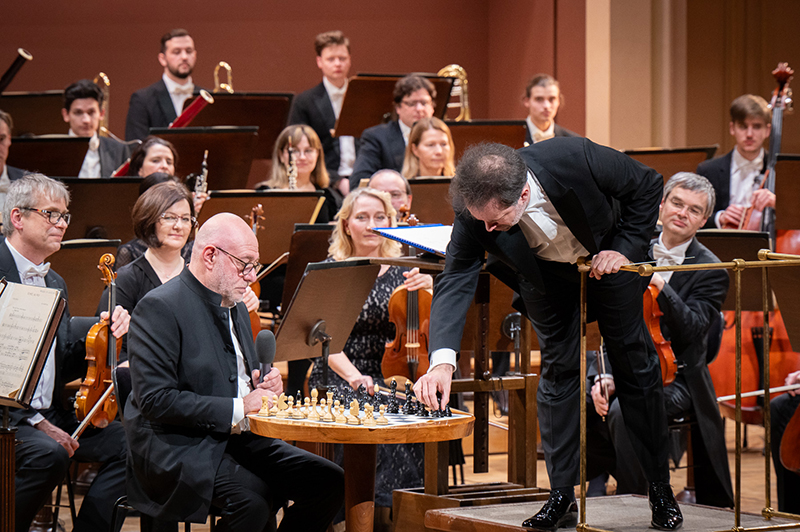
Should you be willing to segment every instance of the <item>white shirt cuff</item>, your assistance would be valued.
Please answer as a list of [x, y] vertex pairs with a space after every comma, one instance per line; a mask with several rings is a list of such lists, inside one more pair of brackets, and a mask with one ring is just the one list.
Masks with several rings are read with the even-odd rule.
[[45, 419], [42, 414], [41, 414], [37, 412], [35, 415], [27, 419], [27, 421], [30, 425], [35, 427], [36, 425]]
[[238, 425], [245, 417], [243, 401], [243, 398], [238, 398], [233, 398], [233, 411], [231, 425], [234, 426]]
[[456, 368], [456, 351], [449, 348], [439, 348], [429, 355], [429, 362], [430, 364], [429, 371], [438, 365], [445, 364], [450, 364], [454, 372]]
[[721, 210], [717, 212], [714, 217], [714, 223], [716, 227], [721, 229], [720, 219], [721, 215], [724, 211]]

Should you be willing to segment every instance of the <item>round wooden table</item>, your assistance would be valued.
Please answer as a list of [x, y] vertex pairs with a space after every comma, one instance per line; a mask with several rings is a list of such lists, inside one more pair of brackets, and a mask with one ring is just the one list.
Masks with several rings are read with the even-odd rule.
[[[383, 426], [346, 425], [341, 423], [317, 422], [253, 415], [249, 415], [251, 432], [262, 436], [291, 441], [296, 441], [344, 444], [345, 493], [346, 531], [369, 531], [373, 530], [374, 508], [374, 494], [377, 444], [422, 443], [436, 443], [462, 438], [471, 434], [475, 418], [470, 414], [454, 410], [454, 417], [440, 418], [420, 418], [420, 422]], [[429, 476], [443, 478], [440, 474], [429, 473], [429, 469], [437, 469], [441, 467], [436, 457], [435, 446], [426, 446], [426, 483], [436, 481]], [[447, 477], [445, 468], [444, 482]]]

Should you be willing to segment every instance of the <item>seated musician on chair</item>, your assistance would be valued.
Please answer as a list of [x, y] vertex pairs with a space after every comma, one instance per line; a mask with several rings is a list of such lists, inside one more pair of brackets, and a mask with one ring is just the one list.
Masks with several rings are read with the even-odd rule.
[[104, 96], [102, 90], [89, 79], [81, 79], [67, 87], [64, 92], [64, 102], [62, 110], [62, 117], [65, 123], [69, 124], [69, 136], [90, 137], [89, 146], [78, 175], [82, 178], [109, 178], [114, 171], [127, 160], [130, 154], [130, 146], [111, 138], [98, 135], [100, 123], [104, 116], [103, 104]]
[[527, 84], [525, 97], [523, 97], [523, 105], [529, 111], [526, 120], [526, 143], [531, 144], [555, 137], [573, 137], [579, 135], [555, 123], [555, 119], [564, 98], [558, 80], [547, 74], [537, 74]]
[[765, 188], [758, 188], [766, 163], [766, 154], [762, 144], [770, 137], [771, 127], [771, 112], [766, 101], [760, 96], [748, 94], [737, 98], [731, 103], [729, 130], [736, 143], [735, 148], [723, 156], [701, 163], [697, 169], [697, 173], [707, 178], [712, 184], [716, 192], [716, 201], [712, 213], [705, 224], [704, 228], [738, 228], [746, 209], [751, 205], [757, 210], [762, 210], [766, 207], [775, 207], [775, 194]]
[[392, 205], [396, 212], [399, 221], [402, 207], [410, 210], [413, 198], [410, 185], [407, 179], [401, 175], [398, 171], [390, 169], [384, 169], [376, 172], [371, 176], [368, 185], [372, 189], [390, 194]]
[[421, 119], [415, 123], [409, 135], [403, 165], [402, 174], [407, 180], [417, 177], [440, 176], [452, 176], [455, 172], [455, 148], [449, 127], [441, 120], [435, 117]]
[[270, 519], [275, 500], [293, 500], [284, 513], [281, 530], [324, 531], [343, 502], [344, 480], [342, 469], [332, 463], [281, 441], [251, 434], [246, 414], [256, 413], [262, 407], [262, 395], [270, 399], [283, 391], [280, 373], [275, 367], [261, 380], [248, 314], [242, 301], [248, 285], [254, 282], [260, 267], [258, 241], [248, 224], [235, 214], [221, 213], [209, 219], [197, 232], [190, 264], [175, 278], [149, 292], [138, 302], [132, 317], [128, 343], [132, 391], [125, 408], [125, 429], [128, 441], [128, 501], [143, 514], [160, 520], [205, 522], [211, 506], [222, 509], [217, 531], [262, 532]]
[[[702, 466], [702, 472], [695, 475], [697, 503], [723, 507], [733, 506], [732, 490], [723, 428], [707, 363], [707, 340], [713, 323], [718, 322], [720, 309], [728, 291], [729, 279], [725, 270], [695, 271], [654, 273], [649, 283], [658, 289], [657, 303], [664, 316], [659, 320], [663, 336], [669, 340], [679, 367], [675, 380], [664, 388], [665, 409], [668, 420], [689, 412], [697, 419], [697, 429], [692, 432], [695, 467]], [[718, 258], [695, 239], [695, 235], [712, 211], [715, 193], [708, 180], [695, 174], [683, 172], [675, 175], [666, 184], [660, 212], [663, 228], [658, 240], [651, 244], [650, 256], [659, 266], [668, 265], [719, 262]], [[617, 494], [647, 494], [647, 482], [641, 467], [633, 452], [618, 401], [614, 400], [608, 405], [601, 389], [601, 382], [608, 386], [609, 394], [614, 394], [614, 376], [608, 375], [597, 380], [592, 387], [591, 394], [597, 413], [607, 417], [607, 426], [616, 456], [616, 469], [610, 472], [617, 480]]]
[[[781, 444], [788, 424], [792, 417], [798, 415], [798, 408], [800, 408], [800, 390], [792, 390], [771, 400], [770, 404], [771, 412], [771, 452], [776, 475], [779, 511], [800, 514], [800, 473], [789, 470], [783, 465], [780, 456]], [[786, 385], [800, 384], [800, 371], [795, 371], [787, 376], [785, 381]], [[795, 452], [797, 451], [797, 446], [793, 445]]]
[[[77, 441], [69, 435], [79, 426], [72, 403], [62, 404], [61, 396], [67, 382], [86, 375], [85, 346], [83, 340], [71, 342], [70, 316], [67, 308], [59, 325], [55, 342], [48, 356], [29, 409], [12, 410], [11, 417], [17, 431], [15, 488], [16, 492], [16, 532], [27, 531], [37, 511], [49, 498], [54, 487], [63, 480], [71, 457], [79, 461], [104, 463], [84, 498], [73, 531], [107, 532], [110, 528], [112, 505], [125, 491], [125, 441], [121, 424], [116, 420], [104, 429], [88, 428]], [[10, 282], [60, 289], [67, 299], [67, 290], [63, 279], [44, 262], [49, 256], [58, 251], [69, 221], [67, 210], [69, 193], [63, 184], [40, 174], [30, 174], [11, 183], [3, 213], [3, 232], [5, 239], [0, 245], [0, 275]], [[113, 313], [112, 331], [118, 339], [128, 331], [129, 313], [117, 305]]]

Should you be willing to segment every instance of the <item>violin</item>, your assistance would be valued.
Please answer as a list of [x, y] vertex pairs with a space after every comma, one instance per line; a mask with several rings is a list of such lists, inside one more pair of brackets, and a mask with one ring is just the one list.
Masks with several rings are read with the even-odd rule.
[[[249, 220], [251, 228], [254, 234], [257, 235], [258, 230], [265, 228], [258, 223], [264, 219], [264, 210], [262, 204], [258, 204], [253, 207], [249, 216]], [[261, 329], [261, 319], [256, 310], [249, 312], [249, 315], [254, 341]], [[251, 283], [250, 287], [258, 298], [260, 295], [260, 278]]]
[[661, 332], [660, 323], [660, 319], [663, 315], [657, 302], [657, 298], [659, 291], [654, 285], [650, 284], [647, 288], [643, 295], [644, 317], [645, 322], [658, 354], [661, 370], [662, 381], [664, 386], [671, 384], [675, 379], [678, 368], [677, 360], [671, 347], [671, 342], [665, 339]]
[[[116, 416], [118, 407], [115, 396], [111, 393], [113, 389], [112, 373], [116, 367], [121, 345], [111, 332], [111, 319], [116, 303], [116, 274], [112, 268], [116, 259], [110, 254], [104, 254], [100, 259], [98, 267], [103, 275], [103, 280], [109, 291], [108, 308], [108, 318], [93, 325], [86, 337], [86, 358], [88, 365], [86, 375], [75, 398], [76, 415], [78, 420], [87, 422], [98, 428], [105, 428]], [[95, 407], [102, 402], [102, 407]]]
[[[387, 343], [381, 363], [382, 373], [386, 379], [395, 376], [404, 376], [412, 381], [416, 381], [417, 376], [426, 373], [429, 367], [428, 355], [430, 310], [432, 299], [432, 290], [421, 290], [409, 291], [403, 284], [395, 289], [390, 297], [388, 308], [390, 321], [395, 325], [396, 331], [395, 339], [391, 342]], [[404, 214], [410, 226], [419, 223], [413, 215], [408, 215], [408, 208], [404, 206], [399, 209]]]
[[780, 460], [785, 468], [797, 474], [800, 474], [800, 408], [797, 407], [785, 430], [780, 443]]

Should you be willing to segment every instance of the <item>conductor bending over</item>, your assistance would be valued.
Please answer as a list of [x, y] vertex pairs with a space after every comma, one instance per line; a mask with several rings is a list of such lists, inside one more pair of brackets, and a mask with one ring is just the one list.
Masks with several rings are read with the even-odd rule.
[[542, 372], [537, 394], [539, 422], [551, 490], [550, 498], [539, 512], [522, 524], [538, 530], [553, 530], [562, 526], [574, 526], [578, 518], [573, 489], [579, 479], [579, 406], [580, 402], [579, 311], [580, 275], [575, 264], [579, 256], [593, 257], [588, 289], [590, 317], [596, 317], [615, 371], [618, 395], [634, 449], [648, 480], [653, 527], [669, 531], [681, 527], [682, 515], [670, 488], [667, 449], [667, 430], [659, 363], [642, 317], [642, 284], [637, 274], [618, 271], [622, 264], [644, 260], [657, 217], [664, 184], [659, 173], [616, 151], [582, 138], [556, 138], [515, 151], [500, 144], [481, 144], [466, 151], [457, 168], [450, 190], [456, 215], [444, 272], [436, 278], [431, 315], [431, 370], [415, 384], [415, 393], [429, 406], [437, 405], [436, 390], [441, 391], [446, 404], [467, 311], [476, 287], [485, 252], [495, 256], [518, 284], [516, 288], [541, 345]]
[[209, 219], [198, 231], [189, 266], [178, 276], [148, 293], [136, 306], [129, 333], [129, 353], [133, 390], [125, 410], [125, 426], [129, 444], [128, 471], [128, 497], [133, 506], [148, 516], [168, 521], [205, 522], [211, 505], [222, 510], [217, 530], [253, 532], [264, 530], [279, 502], [292, 501], [286, 510], [279, 530], [325, 531], [343, 500], [343, 471], [337, 465], [285, 443], [251, 434], [245, 415], [259, 411], [262, 397], [282, 393], [281, 374], [274, 368], [261, 380], [247, 311], [242, 301], [248, 285], [256, 280], [259, 253], [258, 242], [249, 226], [240, 217], [224, 212]]

